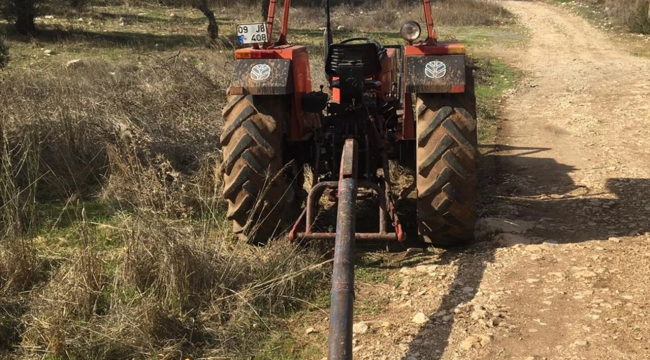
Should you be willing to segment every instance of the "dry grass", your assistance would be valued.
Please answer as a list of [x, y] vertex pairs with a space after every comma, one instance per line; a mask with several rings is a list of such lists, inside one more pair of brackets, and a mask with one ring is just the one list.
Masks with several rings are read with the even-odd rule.
[[[0, 128], [0, 293], [0, 357], [29, 358], [43, 353], [56, 357], [86, 359], [178, 358], [182, 356], [222, 356], [241, 359], [250, 355], [260, 341], [276, 325], [272, 316], [295, 308], [322, 286], [325, 276], [318, 252], [277, 242], [264, 247], [252, 247], [236, 242], [228, 232], [220, 192], [218, 139], [221, 123], [220, 114], [228, 71], [217, 61], [210, 66], [180, 57], [117, 63], [86, 61], [80, 68], [51, 71], [23, 69], [2, 73]], [[111, 206], [113, 215], [98, 222], [84, 206]], [[72, 221], [65, 221], [70, 208], [76, 208]]]
[[[0, 75], [4, 86], [0, 88], [0, 122], [4, 124], [8, 148], [12, 149], [30, 139], [38, 146], [30, 150], [38, 150], [39, 183], [36, 197], [40, 200], [66, 199], [73, 195], [92, 196], [109, 176], [109, 148], [137, 149], [135, 154], [145, 167], [154, 166], [151, 162], [158, 156], [170, 161], [173, 166], [181, 171], [198, 169], [203, 157], [214, 154], [220, 126], [219, 110], [223, 100], [223, 88], [228, 75], [225, 70], [214, 69], [214, 76], [210, 77], [182, 59], [173, 58], [165, 60], [151, 60], [147, 63], [129, 62], [121, 64], [87, 61], [78, 69], [55, 68], [49, 71], [23, 70]], [[17, 185], [24, 187], [29, 180], [19, 176]]]
[[650, 34], [650, 11], [648, 8], [650, 2], [638, 0], [584, 0], [577, 3], [587, 4], [588, 8], [592, 5], [596, 7], [595, 14], [587, 14], [590, 15], [596, 15], [601, 18], [603, 13], [615, 25], [624, 27], [632, 32], [646, 34]]
[[[406, 2], [394, 0], [383, 0], [379, 1], [369, 1], [356, 5], [339, 5], [333, 8], [332, 17], [332, 23], [335, 29], [342, 27], [349, 31], [360, 30], [364, 31], [375, 30], [388, 30], [397, 34], [402, 23], [409, 20], [415, 20], [424, 26], [425, 22], [421, 2], [415, 1]], [[492, 0], [446, 0], [442, 1], [432, 1], [432, 9], [435, 26], [486, 26], [503, 24], [512, 22], [512, 14]], [[324, 26], [324, 10], [319, 7], [296, 8], [291, 19], [293, 26], [308, 29]]]
[[[278, 316], [296, 309], [327, 287], [327, 267], [321, 251], [274, 242], [260, 248], [238, 243], [230, 233], [220, 192], [220, 113], [233, 64], [230, 48], [204, 50], [201, 40], [205, 25], [195, 10], [160, 7], [138, 8], [107, 2], [70, 17], [38, 20], [45, 33], [41, 39], [9, 38], [13, 60], [0, 74], [0, 267], [0, 358], [101, 359], [177, 359], [181, 357], [250, 358], [266, 337], [279, 328]], [[337, 6], [334, 24], [362, 31], [382, 31], [397, 39], [399, 22], [421, 14], [420, 5], [403, 6], [393, 0], [381, 0], [381, 11], [374, 5]], [[437, 23], [443, 25], [483, 25], [507, 22], [510, 16], [491, 2], [451, 0], [434, 2]], [[324, 19], [321, 8], [293, 8], [292, 25], [310, 30], [295, 41], [318, 42], [321, 37], [314, 24]], [[258, 14], [240, 4], [219, 15], [237, 21]], [[318, 46], [312, 47], [315, 84], [325, 83]], [[81, 57], [82, 63], [66, 69], [66, 61]], [[53, 49], [54, 56], [44, 56], [44, 48]]]
[[224, 356], [230, 358], [244, 358], [266, 332], [276, 325], [270, 316], [293, 309], [300, 299], [309, 296], [324, 279], [316, 253], [278, 243], [270, 244], [268, 248], [258, 248], [227, 240], [220, 231], [206, 231], [206, 224], [197, 227], [189, 222], [174, 220], [155, 214], [150, 215], [138, 214], [124, 219], [115, 230], [124, 245], [117, 251], [100, 251], [90, 244], [77, 250], [70, 260], [64, 262], [45, 285], [32, 292], [30, 308], [23, 316], [25, 331], [21, 344], [21, 354], [27, 355], [46, 350], [53, 355], [87, 359], [127, 359], [149, 357], [176, 359], [182, 356]]

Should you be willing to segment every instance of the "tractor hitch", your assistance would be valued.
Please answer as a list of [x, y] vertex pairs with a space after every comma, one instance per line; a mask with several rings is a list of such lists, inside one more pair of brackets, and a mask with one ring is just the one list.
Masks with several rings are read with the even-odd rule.
[[[306, 206], [302, 214], [291, 230], [289, 237], [292, 242], [298, 239], [335, 239], [335, 244], [331, 299], [331, 309], [328, 348], [330, 360], [352, 360], [352, 334], [354, 291], [354, 254], [355, 240], [396, 240], [400, 242], [404, 241], [404, 234], [397, 216], [394, 203], [391, 198], [389, 181], [382, 181], [383, 186], [367, 180], [358, 180], [358, 145], [355, 139], [350, 138], [345, 141], [342, 151], [338, 181], [323, 181], [314, 185], [308, 196]], [[356, 201], [361, 188], [377, 194], [379, 201], [379, 233], [356, 233]], [[337, 191], [337, 220], [335, 233], [311, 232], [315, 219], [315, 208], [323, 193], [328, 189]], [[391, 217], [395, 232], [388, 232], [388, 217]], [[298, 227], [304, 220], [306, 223], [305, 232], [298, 232]]]
[[[343, 183], [341, 180], [337, 181], [323, 181], [314, 185], [307, 198], [305, 208], [289, 233], [289, 240], [293, 242], [299, 239], [312, 240], [330, 240], [336, 238], [338, 231], [334, 233], [330, 232], [313, 232], [312, 227], [315, 221], [316, 209], [318, 202], [326, 190], [334, 190], [338, 192], [338, 199], [339, 207], [337, 217], [346, 216], [355, 209], [351, 209], [346, 213], [341, 211], [340, 204], [341, 193], [346, 190], [345, 186], [351, 186], [348, 182]], [[369, 233], [352, 233], [355, 240], [374, 240], [387, 241], [396, 240], [401, 243], [406, 239], [400, 222], [396, 213], [396, 206], [390, 197], [390, 188], [383, 189], [378, 184], [365, 180], [355, 180], [355, 190], [358, 194], [360, 188], [363, 192], [367, 191], [377, 194], [379, 201], [379, 232]], [[392, 232], [387, 231], [389, 217], [395, 230], [396, 231]], [[298, 229], [303, 222], [305, 222], [305, 232], [299, 232]], [[342, 160], [346, 154], [344, 149]], [[342, 169], [345, 164], [341, 163]]]

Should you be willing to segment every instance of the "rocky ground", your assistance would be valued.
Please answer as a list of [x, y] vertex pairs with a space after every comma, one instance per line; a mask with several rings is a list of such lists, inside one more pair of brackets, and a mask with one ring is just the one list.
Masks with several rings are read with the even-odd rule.
[[[358, 283], [357, 307], [373, 300], [378, 312], [357, 312], [355, 329], [355, 359], [396, 359], [411, 360], [440, 359], [506, 359], [529, 360], [556, 359], [650, 359], [650, 315], [646, 314], [650, 301], [650, 96], [650, 60], [634, 56], [584, 20], [548, 3], [510, 1], [502, 3], [519, 17], [530, 33], [530, 42], [523, 48], [496, 48], [499, 56], [526, 73], [528, 79], [505, 101], [504, 118], [495, 144], [484, 146], [481, 175], [481, 218], [477, 231], [478, 243], [464, 249], [408, 252], [383, 281]], [[315, 333], [326, 333], [326, 319], [309, 329]]]

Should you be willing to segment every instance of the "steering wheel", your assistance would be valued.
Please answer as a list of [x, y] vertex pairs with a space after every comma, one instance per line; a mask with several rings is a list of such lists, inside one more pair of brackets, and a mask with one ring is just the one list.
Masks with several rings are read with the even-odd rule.
[[352, 38], [341, 41], [340, 44], [344, 44], [356, 41], [361, 41], [367, 43], [371, 43], [375, 45], [376, 45], [380, 62], [383, 60], [386, 55], [386, 49], [377, 41], [373, 39], [361, 37], [355, 37], [357, 38]]

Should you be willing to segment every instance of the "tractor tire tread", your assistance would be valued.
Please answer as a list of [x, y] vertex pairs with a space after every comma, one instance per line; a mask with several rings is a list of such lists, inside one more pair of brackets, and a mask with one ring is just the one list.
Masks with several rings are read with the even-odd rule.
[[223, 151], [222, 169], [224, 178], [223, 194], [228, 204], [227, 218], [233, 222], [233, 229], [238, 236], [252, 243], [264, 243], [274, 236], [279, 223], [283, 220], [285, 211], [283, 198], [287, 186], [281, 172], [283, 168], [282, 148], [283, 138], [281, 120], [286, 114], [287, 109], [281, 106], [285, 103], [272, 96], [252, 96], [230, 95], [223, 111], [225, 125], [220, 139]]
[[476, 173], [477, 145], [475, 97], [473, 91], [473, 80], [469, 72], [465, 94], [417, 94], [416, 113], [417, 166], [416, 179], [418, 193], [417, 204], [419, 236], [426, 242], [439, 246], [451, 246], [460, 245], [473, 239], [474, 224], [476, 219]]

